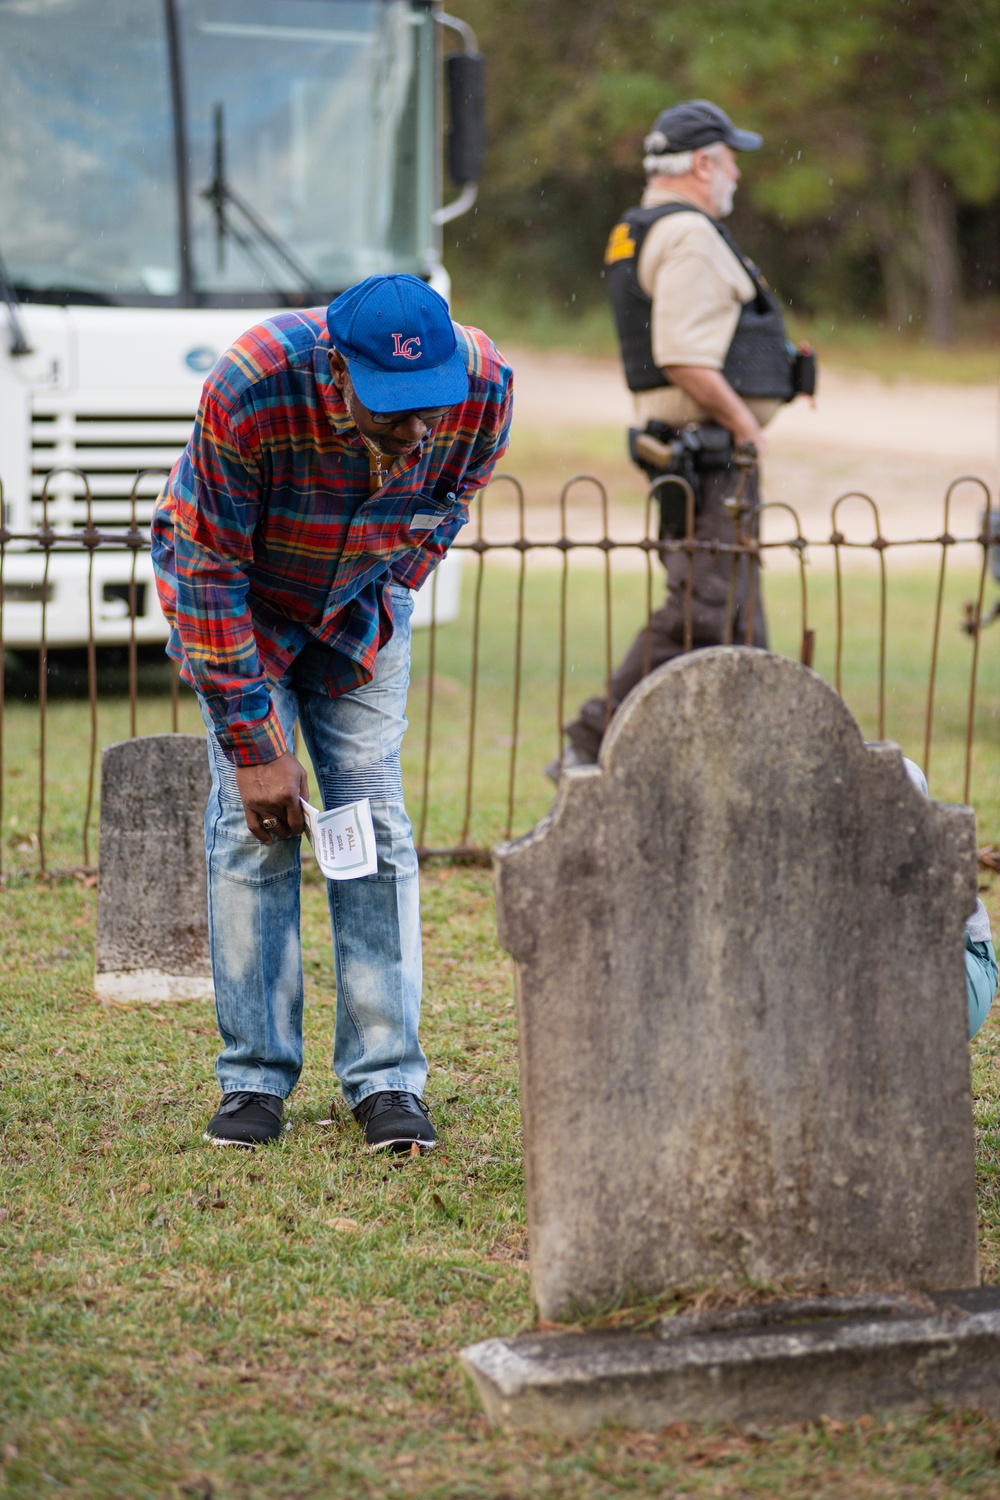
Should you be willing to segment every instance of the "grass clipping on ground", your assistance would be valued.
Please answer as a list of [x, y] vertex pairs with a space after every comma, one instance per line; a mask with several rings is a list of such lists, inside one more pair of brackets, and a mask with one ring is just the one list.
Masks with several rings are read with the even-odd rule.
[[[482, 870], [428, 869], [422, 873], [426, 972], [424, 1027], [440, 1151], [400, 1166], [367, 1156], [332, 1080], [333, 978], [323, 887], [310, 871], [303, 886], [307, 1062], [280, 1143], [255, 1153], [220, 1152], [201, 1140], [217, 1094], [210, 1068], [218, 1045], [211, 1009], [203, 1005], [102, 1007], [91, 992], [95, 891], [67, 882], [45, 890], [21, 884], [7, 892], [0, 947], [5, 1002], [0, 1027], [0, 1494], [22, 1497], [62, 1492], [100, 1497], [282, 1497], [414, 1495], [512, 1500], [522, 1496], [729, 1495], [801, 1497], [995, 1495], [1000, 1423], [978, 1413], [820, 1423], [761, 1432], [674, 1426], [656, 1434], [609, 1430], [580, 1441], [490, 1433], [457, 1366], [461, 1345], [530, 1326], [511, 971], [495, 940], [490, 876]], [[990, 1023], [973, 1046], [984, 1275], [1000, 1273], [1000, 1112], [997, 1101], [1000, 1031]]]

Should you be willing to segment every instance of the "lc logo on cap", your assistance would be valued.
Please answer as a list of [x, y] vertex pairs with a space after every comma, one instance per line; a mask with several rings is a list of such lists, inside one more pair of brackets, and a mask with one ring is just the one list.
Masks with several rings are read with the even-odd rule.
[[417, 337], [411, 337], [404, 339], [402, 335], [395, 332], [392, 336], [393, 342], [393, 355], [412, 360], [420, 358], [420, 351], [421, 339]]

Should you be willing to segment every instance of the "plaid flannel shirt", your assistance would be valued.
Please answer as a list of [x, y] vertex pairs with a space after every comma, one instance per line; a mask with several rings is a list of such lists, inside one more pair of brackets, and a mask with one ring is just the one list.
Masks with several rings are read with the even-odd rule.
[[392, 636], [391, 582], [415, 589], [425, 581], [468, 518], [468, 496], [486, 484], [508, 441], [512, 372], [482, 331], [454, 325], [469, 369], [469, 397], [437, 424], [419, 454], [393, 461], [382, 487], [371, 496], [369, 454], [330, 376], [325, 308], [282, 313], [245, 332], [220, 361], [206, 382], [192, 437], [174, 466], [153, 513], [153, 559], [160, 602], [172, 629], [167, 650], [206, 703], [223, 751], [237, 765], [265, 764], [287, 749], [271, 701], [269, 684], [278, 684], [303, 646], [318, 641], [330, 649], [327, 689], [336, 697], [372, 680], [377, 650]]

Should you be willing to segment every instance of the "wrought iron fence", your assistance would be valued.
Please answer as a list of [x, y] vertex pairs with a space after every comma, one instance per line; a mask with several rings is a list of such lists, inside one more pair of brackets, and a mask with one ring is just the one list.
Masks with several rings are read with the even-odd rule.
[[[648, 623], [662, 587], [659, 559], [671, 552], [689, 559], [684, 604], [684, 649], [694, 645], [693, 562], [698, 552], [732, 557], [726, 639], [732, 642], [736, 571], [741, 559], [791, 558], [797, 578], [794, 631], [795, 655], [813, 665], [817, 631], [810, 610], [809, 563], [820, 555], [832, 561], [833, 626], [832, 681], [845, 696], [845, 647], [851, 635], [845, 584], [850, 559], [863, 553], [875, 559], [876, 636], [860, 645], [876, 687], [875, 735], [884, 739], [887, 719], [888, 553], [906, 547], [934, 561], [934, 584], [928, 591], [929, 649], [923, 700], [922, 756], [925, 769], [931, 768], [949, 559], [957, 548], [971, 549], [976, 560], [973, 598], [966, 600], [962, 626], [969, 644], [963, 701], [964, 739], [961, 785], [963, 801], [973, 800], [978, 686], [985, 626], [1000, 606], [985, 607], [992, 562], [1000, 582], [1000, 513], [983, 481], [968, 475], [953, 481], [944, 497], [940, 533], [901, 539], [884, 535], [879, 508], [872, 496], [855, 491], [837, 498], [831, 509], [829, 534], [805, 538], [796, 508], [783, 502], [745, 504], [743, 476], [729, 504], [734, 524], [733, 542], [703, 541], [694, 536], [694, 497], [688, 493], [686, 535], [669, 541], [657, 537], [655, 485], [646, 498], [641, 523], [614, 535], [621, 517], [600, 480], [580, 473], [567, 481], [547, 514], [556, 531], [546, 537], [518, 479], [501, 475], [477, 499], [470, 524], [454, 546], [466, 559], [467, 615], [457, 624], [441, 625], [435, 609], [417, 652], [425, 675], [411, 692], [411, 715], [417, 719], [409, 750], [408, 783], [417, 844], [422, 857], [487, 858], [491, 844], [524, 830], [544, 809], [539, 788], [524, 796], [521, 759], [525, 741], [525, 653], [529, 635], [529, 573], [547, 559], [555, 663], [532, 684], [532, 734], [547, 716], [550, 751], [559, 758], [572, 668], [570, 636], [571, 557], [597, 556], [584, 635], [601, 646], [599, 668], [608, 694], [614, 659], [613, 621], [621, 561], [630, 558], [629, 609]], [[0, 652], [4, 651], [6, 605], [30, 602], [37, 611], [37, 700], [37, 772], [34, 829], [19, 823], [12, 836], [5, 816], [5, 786], [26, 769], [10, 760], [7, 731], [15, 710], [5, 690], [6, 670], [0, 673], [0, 879], [7, 835], [42, 877], [68, 868], [92, 872], [99, 723], [99, 640], [95, 625], [95, 557], [113, 552], [129, 556], [129, 582], [119, 588], [129, 624], [124, 640], [128, 735], [137, 735], [141, 695], [139, 557], [150, 549], [148, 527], [139, 520], [139, 495], [155, 471], [140, 471], [132, 485], [128, 526], [98, 528], [88, 478], [81, 470], [52, 470], [40, 491], [40, 527], [16, 533], [0, 523]], [[79, 861], [53, 859], [47, 817], [51, 766], [50, 689], [53, 649], [49, 641], [50, 583], [55, 559], [68, 555], [85, 558], [87, 724], [74, 782], [83, 805], [79, 834]], [[484, 686], [484, 649], [491, 650], [498, 624], [487, 597], [487, 561], [506, 568], [503, 625], [511, 637], [509, 668], [502, 690], [492, 677]], [[476, 801], [485, 699], [494, 719], [504, 694], [509, 733], [495, 738], [505, 756], [489, 756], [487, 814]], [[50, 525], [49, 494], [57, 474], [83, 488], [85, 524]], [[179, 732], [187, 692], [171, 666], [168, 706], [159, 705], [161, 732]], [[468, 677], [457, 683], [441, 671], [442, 642], [468, 646]], [[958, 535], [952, 528], [956, 494], [962, 488], [964, 513], [980, 523]], [[41, 561], [32, 584], [7, 581], [15, 560], [23, 575], [25, 557]], [[751, 598], [743, 639], [752, 641], [754, 604]], [[436, 791], [435, 771], [441, 767], [446, 790]], [[859, 514], [867, 523], [857, 535]]]

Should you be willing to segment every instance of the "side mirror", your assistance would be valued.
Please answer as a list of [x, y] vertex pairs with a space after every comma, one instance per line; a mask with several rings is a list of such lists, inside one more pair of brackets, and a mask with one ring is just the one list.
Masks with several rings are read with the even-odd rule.
[[449, 105], [450, 121], [447, 144], [448, 169], [453, 181], [460, 186], [477, 182], [481, 176], [485, 155], [485, 61], [481, 54], [474, 52], [454, 52], [446, 58], [444, 64]]

